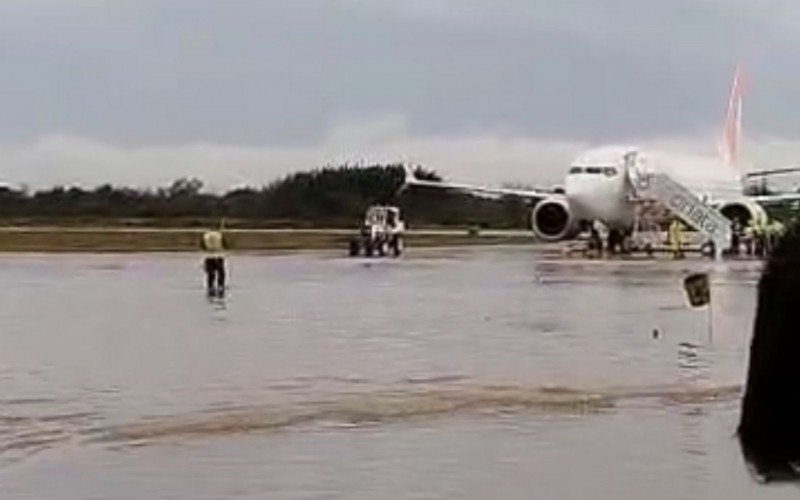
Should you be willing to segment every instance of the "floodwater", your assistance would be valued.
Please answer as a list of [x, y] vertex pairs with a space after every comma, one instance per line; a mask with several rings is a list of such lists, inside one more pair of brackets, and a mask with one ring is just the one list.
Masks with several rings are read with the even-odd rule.
[[[311, 499], [659, 498], [797, 498], [796, 486], [759, 486], [742, 463], [735, 434], [759, 269], [755, 261], [717, 264], [706, 261], [593, 261], [552, 259], [534, 248], [416, 249], [400, 260], [352, 260], [330, 253], [231, 256], [231, 288], [224, 300], [205, 297], [197, 255], [3, 255], [0, 264], [0, 499], [119, 499]], [[680, 283], [688, 271], [711, 270], [713, 278], [713, 332], [708, 329], [708, 310], [688, 310]]]

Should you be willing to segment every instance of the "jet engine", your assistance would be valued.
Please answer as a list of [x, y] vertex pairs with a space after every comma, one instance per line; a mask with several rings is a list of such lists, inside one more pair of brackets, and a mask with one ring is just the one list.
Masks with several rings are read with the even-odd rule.
[[738, 220], [745, 226], [753, 220], [760, 221], [767, 221], [767, 215], [763, 207], [754, 201], [746, 199], [736, 199], [738, 200], [724, 202], [720, 205], [719, 210], [724, 216], [731, 220]]
[[536, 204], [531, 213], [531, 222], [532, 230], [538, 238], [544, 241], [557, 241], [574, 237], [579, 233], [579, 224], [573, 217], [566, 199], [559, 197], [552, 197], [543, 200]]

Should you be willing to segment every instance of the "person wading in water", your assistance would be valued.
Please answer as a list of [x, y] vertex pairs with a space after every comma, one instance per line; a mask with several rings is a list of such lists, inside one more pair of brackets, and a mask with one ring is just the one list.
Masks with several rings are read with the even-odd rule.
[[220, 230], [208, 230], [202, 236], [201, 243], [201, 247], [206, 254], [204, 262], [204, 268], [206, 276], [206, 288], [209, 295], [223, 295], [226, 283], [226, 273], [224, 256], [225, 244], [224, 238]]

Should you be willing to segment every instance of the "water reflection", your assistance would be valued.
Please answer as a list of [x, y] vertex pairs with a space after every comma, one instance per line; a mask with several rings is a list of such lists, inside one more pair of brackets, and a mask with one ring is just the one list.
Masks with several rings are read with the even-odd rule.
[[678, 346], [678, 366], [680, 370], [681, 378], [683, 381], [690, 384], [699, 385], [710, 382], [711, 365], [713, 357], [710, 351], [710, 347], [693, 342], [680, 342]]
[[[0, 257], [0, 323], [0, 393], [22, 404], [0, 406], [0, 459], [42, 457], [25, 468], [0, 468], [0, 498], [87, 498], [115, 484], [126, 484], [128, 498], [149, 498], [154, 490], [135, 490], [158, 481], [164, 496], [229, 498], [236, 495], [208, 478], [224, 477], [253, 492], [282, 491], [276, 498], [299, 498], [309, 491], [340, 498], [486, 498], [525, 498], [535, 483], [542, 498], [564, 493], [564, 464], [570, 464], [570, 487], [601, 498], [675, 498], [685, 496], [686, 469], [702, 449], [713, 463], [739, 455], [731, 438], [744, 360], [740, 329], [751, 322], [753, 283], [749, 273], [730, 275], [716, 296], [718, 324], [713, 348], [704, 346], [706, 315], [684, 308], [680, 280], [689, 262], [533, 263], [539, 256], [527, 249], [484, 249], [444, 254], [418, 252], [411, 258], [369, 264], [317, 254], [236, 256], [235, 293], [206, 295], [198, 288], [192, 255], [113, 256], [127, 264], [113, 273], [91, 267], [103, 264], [104, 256]], [[698, 481], [714, 485], [748, 476], [723, 473], [716, 467], [697, 468]], [[722, 415], [719, 437], [702, 443], [702, 425]], [[415, 490], [435, 481], [397, 482], [429, 473], [444, 489], [437, 494]], [[80, 474], [48, 474], [40, 463], [59, 471], [78, 463]], [[377, 478], [376, 488], [360, 495], [353, 488]], [[163, 474], [164, 462], [183, 468], [180, 474]], [[52, 452], [70, 446], [69, 461]], [[121, 445], [113, 460], [106, 461], [108, 448]], [[479, 476], [481, 485], [498, 491], [475, 490], [473, 482]], [[47, 491], [54, 475], [64, 479]], [[676, 434], [685, 421], [684, 442]], [[736, 490], [731, 498], [752, 498]], [[73, 293], [78, 279], [83, 293]]]
[[227, 310], [226, 297], [227, 293], [225, 288], [213, 288], [213, 287], [206, 290], [206, 296], [208, 303], [214, 306], [214, 310]]

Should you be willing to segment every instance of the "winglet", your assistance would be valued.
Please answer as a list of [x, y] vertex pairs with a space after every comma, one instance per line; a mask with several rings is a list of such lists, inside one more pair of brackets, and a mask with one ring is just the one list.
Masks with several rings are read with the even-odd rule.
[[398, 195], [402, 194], [410, 185], [416, 184], [417, 180], [413, 167], [409, 164], [403, 161], [402, 165], [404, 173], [403, 181], [396, 193]]
[[408, 163], [403, 163], [403, 167], [405, 175], [404, 176], [404, 184], [408, 185], [416, 183], [417, 179], [415, 169]]
[[405, 162], [402, 164], [404, 172], [404, 177], [403, 184], [401, 185], [400, 192], [411, 186], [419, 184], [419, 180], [416, 175], [414, 167], [410, 164]]

